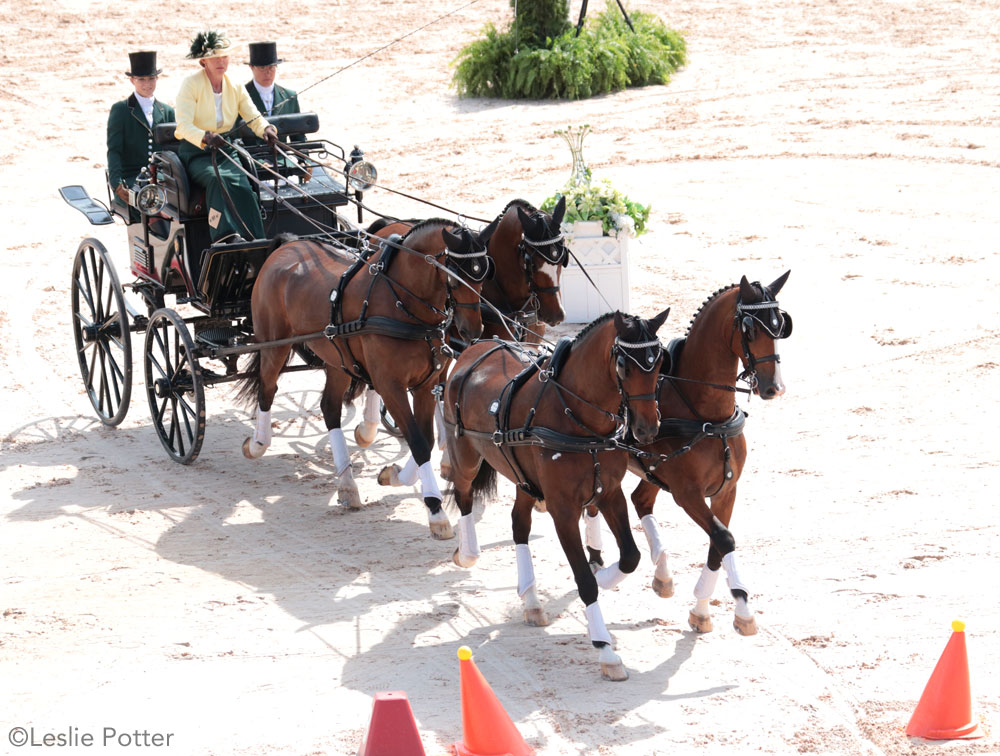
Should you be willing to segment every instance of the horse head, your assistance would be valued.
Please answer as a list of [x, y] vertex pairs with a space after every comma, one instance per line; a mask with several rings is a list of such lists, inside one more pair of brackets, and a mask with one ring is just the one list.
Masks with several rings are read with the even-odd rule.
[[538, 299], [538, 318], [550, 325], [557, 325], [563, 321], [565, 314], [559, 294], [561, 270], [568, 263], [569, 255], [561, 228], [566, 206], [565, 197], [560, 197], [551, 215], [538, 210], [529, 214], [520, 207], [515, 207], [522, 231], [522, 236], [518, 249], [519, 254], [530, 292]]
[[450, 295], [455, 307], [455, 323], [461, 337], [471, 342], [482, 335], [483, 327], [480, 304], [482, 288], [485, 281], [494, 277], [496, 266], [487, 251], [488, 243], [499, 222], [495, 221], [477, 234], [473, 234], [468, 228], [462, 227], [453, 232], [446, 228], [441, 230], [447, 251], [447, 267], [450, 276], [449, 285]]
[[740, 377], [748, 380], [754, 392], [767, 401], [780, 396], [786, 391], [780, 373], [780, 359], [775, 350], [775, 341], [786, 338], [792, 333], [792, 319], [786, 312], [780, 309], [776, 297], [791, 272], [787, 271], [768, 286], [763, 286], [758, 282], [750, 283], [744, 275], [739, 285], [739, 297], [736, 304], [731, 347], [742, 362], [744, 370]]
[[638, 443], [652, 442], [657, 436], [660, 419], [656, 400], [659, 368], [663, 358], [663, 348], [655, 334], [668, 317], [670, 311], [668, 307], [652, 319], [646, 320], [616, 312], [614, 316], [614, 326], [617, 333], [611, 352], [614, 368], [620, 391], [625, 401], [629, 427]]

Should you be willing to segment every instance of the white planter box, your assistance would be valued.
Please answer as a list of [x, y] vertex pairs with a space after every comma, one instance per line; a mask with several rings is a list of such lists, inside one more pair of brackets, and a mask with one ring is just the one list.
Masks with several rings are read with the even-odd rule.
[[567, 323], [588, 323], [604, 313], [616, 310], [630, 312], [628, 257], [628, 235], [624, 233], [618, 236], [603, 236], [600, 221], [586, 221], [564, 226], [570, 250], [585, 268], [598, 290], [587, 279], [579, 266], [572, 257], [561, 275], [561, 292]]

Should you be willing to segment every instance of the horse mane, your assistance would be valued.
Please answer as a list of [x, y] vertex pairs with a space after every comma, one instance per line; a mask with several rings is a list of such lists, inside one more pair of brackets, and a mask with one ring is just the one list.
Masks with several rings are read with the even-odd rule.
[[525, 200], [519, 198], [515, 198], [507, 204], [499, 214], [497, 218], [502, 218], [512, 206], [517, 206], [529, 214], [536, 212], [537, 208]]
[[417, 232], [434, 225], [443, 226], [452, 226], [456, 225], [453, 221], [441, 218], [432, 218], [423, 220], [412, 226], [403, 238], [404, 241]]
[[719, 289], [705, 299], [699, 308], [694, 314], [691, 319], [686, 333], [685, 334], [685, 338], [690, 335], [691, 330], [700, 314], [715, 300], [723, 294], [739, 286], [739, 284], [731, 284]]
[[575, 345], [583, 340], [583, 338], [597, 327], [613, 317], [617, 312], [609, 312], [597, 317], [597, 318], [584, 327], [575, 337], [573, 343]]

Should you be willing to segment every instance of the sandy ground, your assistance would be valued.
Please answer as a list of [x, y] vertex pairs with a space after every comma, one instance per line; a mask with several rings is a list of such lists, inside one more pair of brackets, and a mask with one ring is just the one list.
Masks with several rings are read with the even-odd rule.
[[[687, 33], [691, 62], [670, 84], [575, 103], [460, 101], [448, 87], [452, 57], [490, 19], [505, 19], [507, 2], [482, 0], [352, 68], [316, 84], [357, 57], [460, 5], [446, 0], [314, 3], [301, 14], [282, 3], [172, 3], [8, 0], [0, 9], [3, 141], [0, 145], [3, 304], [0, 308], [0, 564], [0, 752], [25, 752], [7, 744], [10, 727], [103, 735], [103, 728], [174, 735], [166, 752], [181, 754], [348, 754], [356, 752], [377, 690], [406, 690], [429, 756], [462, 737], [456, 648], [465, 643], [525, 738], [542, 754], [881, 754], [998, 753], [994, 723], [1000, 710], [997, 569], [995, 402], [1000, 383], [1000, 328], [997, 317], [1000, 222], [1000, 18], [994, 2], [917, 0], [636, 3]], [[103, 240], [126, 278], [128, 256], [122, 227], [92, 227], [58, 199], [57, 186], [80, 183], [102, 197], [105, 116], [112, 101], [127, 95], [126, 51], [155, 46], [167, 71], [157, 94], [170, 101], [187, 70], [184, 41], [211, 22], [243, 40], [276, 37], [286, 63], [279, 74], [321, 118], [323, 136], [366, 149], [386, 185], [417, 192], [474, 216], [491, 217], [514, 196], [541, 203], [569, 174], [569, 153], [552, 130], [585, 121], [594, 127], [584, 152], [593, 170], [654, 207], [651, 232], [632, 247], [632, 310], [648, 315], [672, 305], [665, 336], [679, 334], [706, 295], [744, 275], [767, 282], [792, 269], [780, 302], [795, 317], [795, 334], [780, 347], [788, 393], [778, 401], [748, 403], [750, 455], [732, 525], [758, 612], [760, 635], [743, 639], [730, 628], [732, 602], [719, 590], [715, 633], [698, 637], [686, 627], [690, 593], [706, 552], [706, 537], [663, 497], [659, 508], [679, 593], [666, 601], [650, 592], [651, 562], [600, 602], [632, 679], [621, 684], [601, 682], [577, 593], [547, 517], [537, 517], [532, 545], [541, 594], [555, 622], [543, 630], [521, 624], [508, 513], [510, 486], [485, 508], [478, 529], [484, 557], [468, 572], [449, 562], [454, 543], [432, 541], [415, 491], [378, 489], [375, 471], [404, 454], [389, 436], [353, 456], [366, 507], [348, 513], [331, 504], [331, 459], [318, 409], [319, 376], [289, 376], [276, 405], [277, 441], [263, 460], [251, 465], [238, 452], [251, 422], [226, 389], [210, 390], [208, 434], [198, 463], [186, 469], [167, 460], [152, 430], [141, 384], [123, 426], [106, 430], [92, 416], [73, 357], [68, 286], [74, 250], [85, 235]], [[968, 743], [936, 744], [908, 739], [902, 731], [958, 617], [967, 622], [974, 709], [988, 736]], [[389, 212], [427, 214], [417, 206], [374, 192], [371, 201]]]

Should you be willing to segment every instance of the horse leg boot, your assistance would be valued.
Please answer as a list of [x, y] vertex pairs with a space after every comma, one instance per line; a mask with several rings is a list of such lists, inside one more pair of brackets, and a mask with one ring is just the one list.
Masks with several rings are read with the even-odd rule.
[[354, 433], [355, 442], [362, 448], [368, 448], [375, 440], [377, 433], [377, 427], [380, 418], [379, 411], [380, 397], [373, 389], [367, 389], [365, 393], [365, 401], [362, 421], [355, 426]]
[[377, 481], [380, 485], [396, 487], [403, 486], [411, 486], [416, 484], [419, 476], [417, 463], [411, 454], [404, 467], [401, 468], [395, 464], [387, 466], [379, 473]]
[[710, 614], [709, 603], [719, 577], [719, 569], [712, 570], [707, 562], [704, 566], [694, 589], [694, 595], [696, 599], [696, 605], [690, 610], [688, 621], [691, 628], [699, 633], [707, 633], [713, 631], [713, 626]]
[[515, 498], [515, 503], [511, 513], [513, 538], [515, 543], [518, 577], [518, 594], [522, 600], [525, 624], [532, 626], [547, 626], [550, 621], [537, 595], [535, 577], [530, 549], [528, 544], [534, 500], [529, 494], [519, 490]]
[[469, 513], [461, 516], [457, 522], [458, 546], [453, 554], [453, 561], [460, 567], [469, 568], [475, 565], [479, 558], [480, 554], [473, 515]]
[[731, 551], [722, 558], [722, 565], [726, 572], [727, 583], [734, 598], [736, 605], [734, 619], [734, 628], [740, 635], [749, 636], [757, 633], [757, 628], [753, 611], [748, 607], [748, 589], [740, 577], [737, 568], [735, 551]]
[[253, 435], [245, 440], [242, 447], [243, 455], [249, 459], [258, 459], [263, 456], [271, 442], [271, 415], [270, 410], [263, 410], [258, 406], [255, 429]]
[[350, 458], [342, 428], [333, 428], [328, 431], [331, 449], [333, 453], [335, 470], [338, 480], [338, 487], [337, 496], [338, 504], [348, 506], [353, 509], [361, 508], [362, 504], [357, 486], [354, 480], [350, 462]]
[[598, 602], [596, 600], [585, 607], [585, 614], [588, 625], [588, 631], [592, 643], [599, 653], [599, 660], [603, 679], [611, 681], [624, 681], [628, 679], [628, 674], [620, 657], [614, 652], [611, 637], [606, 627]]
[[591, 568], [595, 573], [604, 564], [601, 554], [603, 547], [603, 541], [598, 510], [594, 507], [584, 508], [584, 523], [585, 543]]
[[604, 516], [609, 528], [615, 537], [619, 550], [619, 560], [608, 566], [599, 569], [593, 574], [599, 587], [604, 590], [614, 589], [630, 574], [636, 569], [640, 559], [640, 555], [632, 536], [628, 521], [626, 501], [620, 489], [607, 495], [605, 503], [598, 507]]
[[[429, 460], [418, 466], [418, 474], [421, 484], [421, 493], [428, 510], [429, 525], [432, 537], [439, 540], [446, 540], [455, 536], [447, 515], [441, 507], [442, 496], [430, 461]], [[472, 522], [470, 513], [468, 523]], [[476, 545], [476, 553], [478, 556], [478, 545]]]
[[662, 544], [657, 523], [653, 515], [645, 515], [640, 521], [649, 545], [651, 558], [655, 566], [654, 575], [651, 586], [654, 592], [662, 598], [668, 598], [674, 596], [674, 581], [668, 565], [668, 555]]

